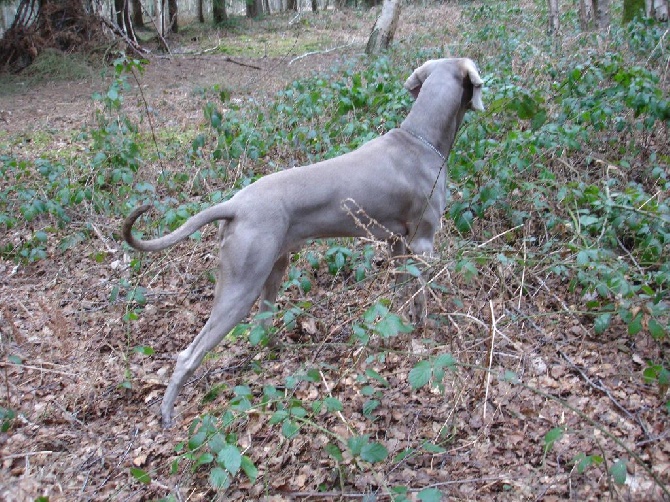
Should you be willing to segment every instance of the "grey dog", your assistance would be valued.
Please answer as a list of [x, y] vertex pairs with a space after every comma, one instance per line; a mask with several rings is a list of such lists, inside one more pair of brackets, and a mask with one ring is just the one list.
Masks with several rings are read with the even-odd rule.
[[153, 240], [139, 240], [132, 235], [132, 227], [136, 220], [152, 207], [147, 205], [135, 209], [123, 223], [123, 237], [129, 245], [140, 251], [159, 251], [181, 241], [206, 224], [219, 220], [220, 266], [212, 312], [204, 327], [187, 348], [178, 354], [176, 366], [162, 401], [161, 410], [163, 427], [172, 425], [175, 400], [185, 382], [200, 364], [207, 352], [214, 348], [249, 312], [256, 300], [260, 298], [260, 309], [264, 310], [274, 303], [289, 261], [289, 254], [296, 251], [309, 239], [335, 237], [359, 237], [369, 235], [389, 241], [393, 256], [404, 256], [408, 250], [417, 255], [430, 256], [433, 250], [433, 239], [446, 205], [446, 160], [467, 109], [484, 110], [481, 95], [482, 80], [474, 63], [466, 58], [429, 60], [414, 71], [403, 85], [416, 99], [409, 114], [399, 127], [351, 152], [336, 158], [271, 174], [242, 189], [229, 200], [213, 206], [193, 216], [174, 232]]

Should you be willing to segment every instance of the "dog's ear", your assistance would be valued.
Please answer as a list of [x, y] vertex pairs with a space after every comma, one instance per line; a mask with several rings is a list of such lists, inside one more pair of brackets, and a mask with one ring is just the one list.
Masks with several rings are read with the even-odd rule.
[[478, 111], [484, 111], [484, 107], [482, 99], [482, 87], [483, 83], [476, 66], [472, 60], [465, 58], [462, 61], [462, 66], [466, 73], [468, 79], [473, 87], [473, 92], [470, 104], [470, 109]]
[[438, 60], [429, 60], [415, 70], [406, 81], [404, 85], [405, 89], [409, 91], [416, 100], [419, 94], [424, 81], [428, 78]]

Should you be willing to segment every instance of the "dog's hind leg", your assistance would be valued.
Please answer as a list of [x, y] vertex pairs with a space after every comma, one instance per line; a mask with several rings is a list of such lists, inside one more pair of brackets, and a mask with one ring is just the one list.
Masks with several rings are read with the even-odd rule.
[[[289, 263], [289, 252], [281, 255], [276, 261], [269, 276], [267, 278], [260, 295], [259, 302], [259, 312], [263, 313], [271, 311], [274, 307], [277, 295], [281, 286], [284, 275]], [[263, 324], [267, 327], [270, 325], [271, 317], [263, 318]]]
[[180, 391], [188, 379], [199, 366], [207, 352], [213, 349], [249, 312], [260, 293], [275, 264], [278, 246], [265, 242], [265, 247], [261, 250], [257, 247], [258, 237], [247, 233], [241, 238], [236, 234], [232, 234], [222, 241], [220, 257], [220, 273], [211, 315], [200, 332], [187, 348], [178, 354], [177, 361], [161, 405], [161, 411], [163, 427], [171, 427], [175, 402]]

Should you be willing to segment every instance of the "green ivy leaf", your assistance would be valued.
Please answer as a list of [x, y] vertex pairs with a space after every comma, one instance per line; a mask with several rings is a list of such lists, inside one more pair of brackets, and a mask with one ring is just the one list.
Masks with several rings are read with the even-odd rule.
[[325, 451], [338, 462], [343, 462], [344, 458], [340, 449], [335, 445], [331, 443], [330, 443], [325, 446]]
[[137, 346], [133, 348], [133, 352], [147, 356], [152, 356], [155, 352], [153, 348], [149, 346]]
[[188, 444], [188, 449], [192, 451], [200, 447], [204, 443], [207, 438], [207, 432], [200, 430], [189, 439]]
[[240, 469], [242, 460], [242, 456], [238, 448], [234, 445], [229, 444], [220, 450], [217, 456], [217, 463], [226, 469], [230, 474], [235, 475]]
[[605, 330], [610, 326], [612, 314], [610, 313], [605, 313], [598, 316], [595, 321], [594, 325], [594, 329], [596, 334], [600, 335], [605, 332]]
[[385, 387], [389, 387], [389, 382], [382, 376], [376, 371], [372, 369], [366, 369], [365, 371], [365, 375], [371, 378], [372, 378], [380, 383]]
[[145, 471], [141, 469], [135, 467], [131, 467], [130, 470], [131, 475], [138, 481], [143, 484], [149, 484], [151, 483], [151, 479], [148, 473]]
[[343, 406], [340, 400], [332, 397], [326, 397], [324, 400], [324, 404], [326, 405], [326, 409], [330, 412], [334, 412], [343, 411]]
[[648, 328], [651, 335], [655, 340], [659, 340], [665, 337], [666, 334], [664, 326], [655, 319], [651, 318], [648, 322]]
[[195, 466], [205, 465], [210, 463], [214, 461], [214, 455], [208, 452], [207, 452], [200, 455], [199, 455], [195, 463]]
[[290, 439], [297, 435], [300, 429], [299, 425], [289, 420], [285, 420], [282, 425], [282, 433], [285, 438]]
[[279, 423], [283, 421], [287, 418], [288, 418], [289, 414], [287, 410], [278, 410], [270, 417], [269, 422], [270, 425], [274, 425]]
[[642, 322], [643, 318], [642, 314], [638, 313], [632, 320], [628, 325], [628, 333], [630, 336], [634, 336], [638, 334], [642, 329]]
[[425, 451], [430, 453], [437, 454], [445, 453], [446, 449], [438, 445], [429, 442], [425, 442], [422, 446]]
[[627, 470], [626, 463], [623, 459], [619, 459], [614, 463], [610, 469], [610, 473], [615, 483], [621, 485], [625, 484], [627, 476]]
[[442, 499], [442, 493], [438, 489], [434, 488], [427, 488], [422, 490], [418, 494], [418, 498], [423, 502], [440, 502]]
[[246, 456], [242, 456], [241, 465], [242, 470], [252, 483], [254, 483], [258, 477], [258, 470], [249, 457]]
[[352, 437], [347, 440], [348, 446], [354, 456], [359, 456], [362, 450], [363, 446], [369, 443], [369, 436], [365, 435], [360, 436]]
[[434, 367], [437, 369], [450, 368], [448, 369], [455, 370], [456, 366], [457, 363], [455, 358], [450, 354], [442, 354], [435, 357]]
[[226, 471], [220, 467], [214, 467], [209, 474], [209, 481], [210, 485], [215, 489], [224, 489], [228, 487], [230, 483], [230, 477]]
[[360, 455], [362, 459], [366, 461], [371, 463], [375, 463], [380, 462], [386, 459], [388, 455], [388, 450], [382, 444], [377, 442], [367, 443], [362, 447]]
[[549, 451], [553, 447], [554, 443], [562, 437], [565, 431], [563, 427], [555, 427], [546, 433], [544, 437], [545, 447], [545, 452]]
[[20, 356], [16, 355], [9, 355], [7, 359], [10, 362], [13, 364], [19, 365], [23, 364], [23, 360]]
[[365, 402], [363, 406], [363, 415], [369, 418], [373, 418], [372, 416], [372, 412], [381, 404], [379, 400], [374, 399], [370, 399]]
[[424, 360], [417, 363], [409, 373], [409, 382], [411, 387], [415, 390], [420, 388], [426, 385], [430, 380], [432, 373], [432, 367], [429, 361]]

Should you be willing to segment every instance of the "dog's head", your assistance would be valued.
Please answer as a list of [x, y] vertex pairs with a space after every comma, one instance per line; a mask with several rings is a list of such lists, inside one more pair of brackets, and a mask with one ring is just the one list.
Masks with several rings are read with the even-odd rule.
[[417, 99], [424, 83], [433, 73], [440, 73], [445, 72], [457, 80], [462, 82], [469, 109], [480, 111], [484, 111], [484, 106], [482, 100], [482, 87], [483, 83], [476, 66], [474, 62], [467, 58], [442, 58], [444, 59], [429, 60], [414, 71], [406, 81], [404, 87]]

